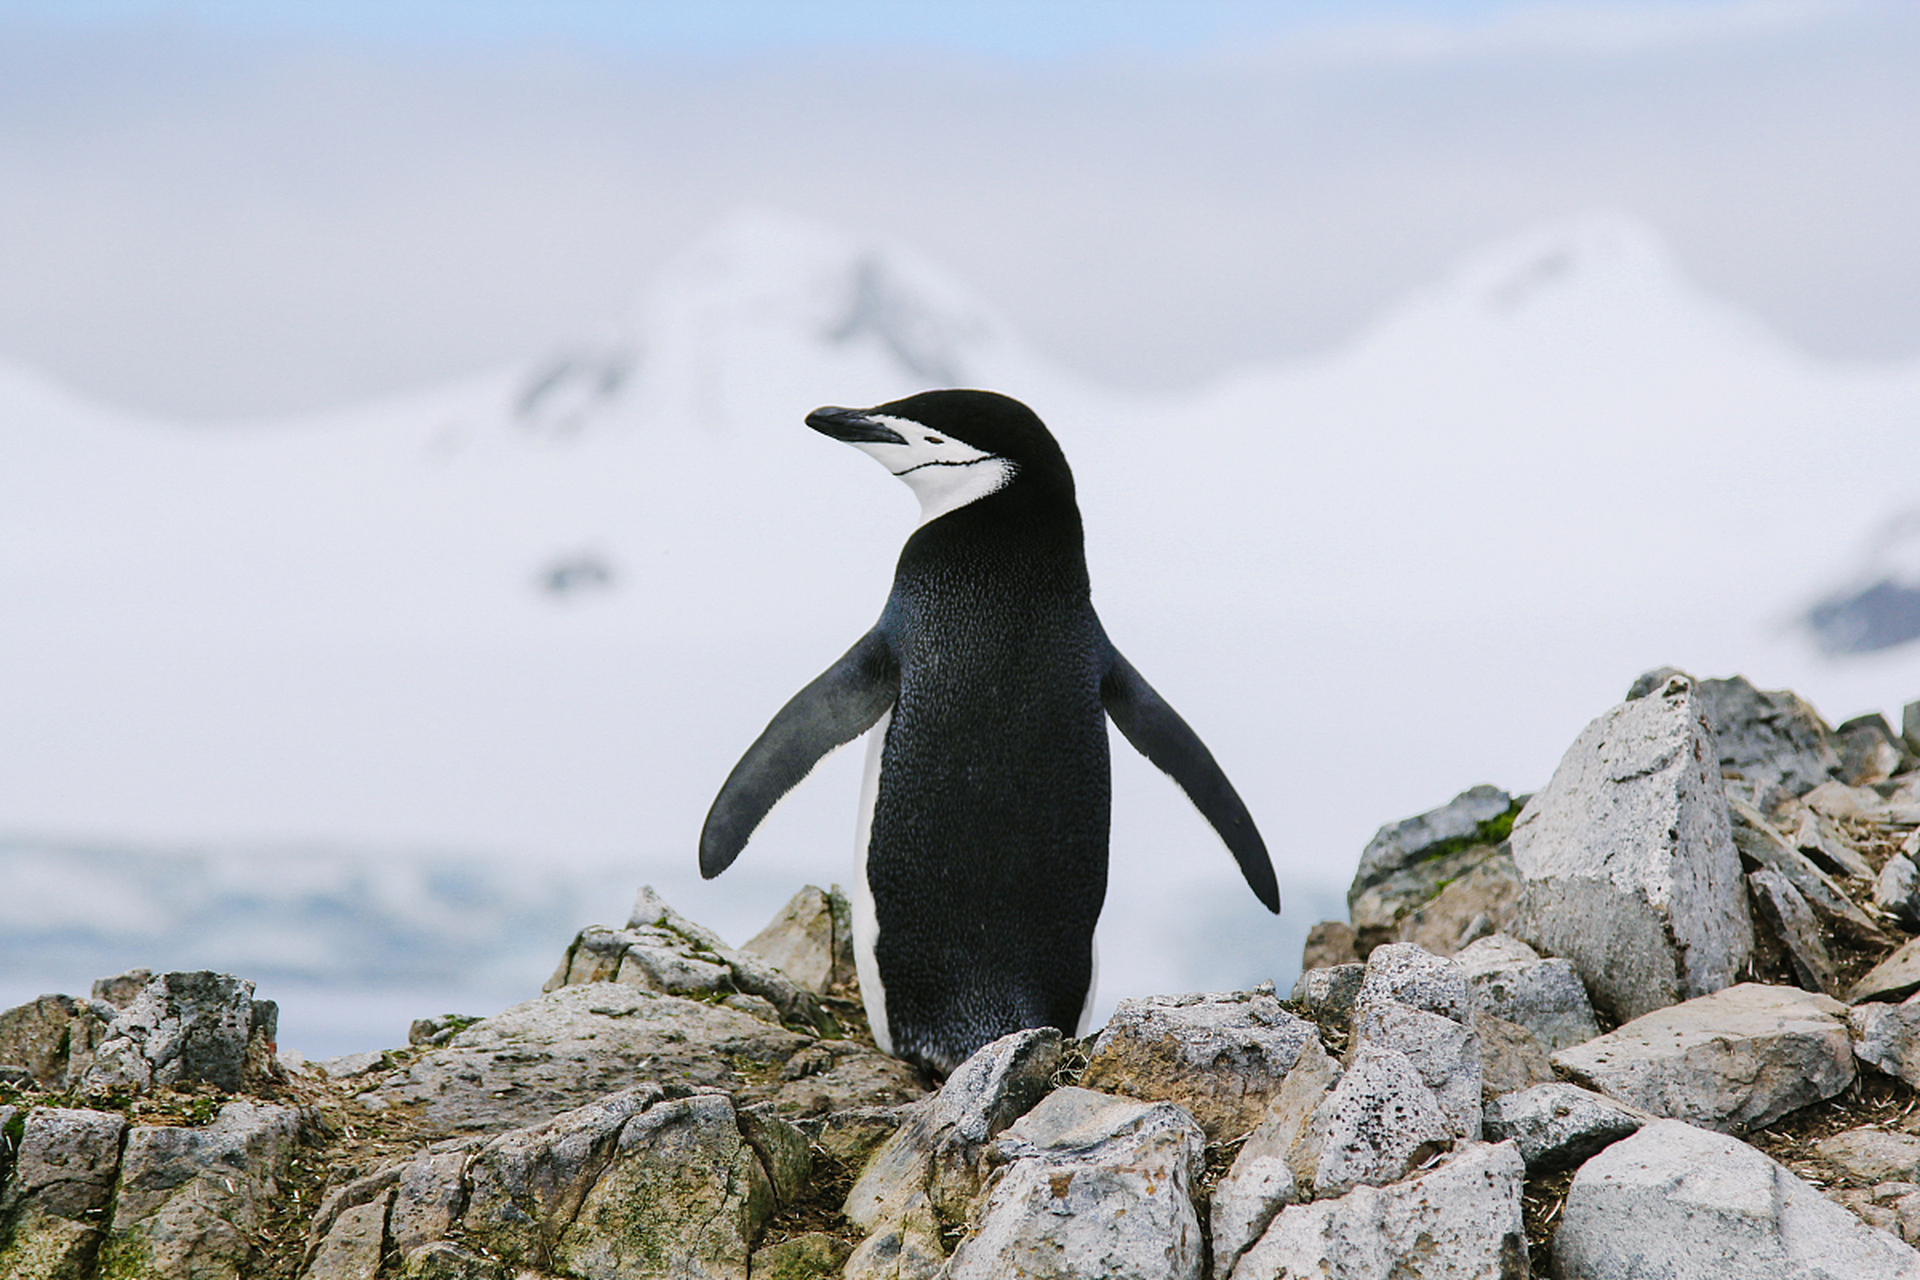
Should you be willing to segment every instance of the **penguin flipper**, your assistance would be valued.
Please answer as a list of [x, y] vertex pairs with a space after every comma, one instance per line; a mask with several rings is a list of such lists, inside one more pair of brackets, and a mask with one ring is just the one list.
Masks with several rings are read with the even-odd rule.
[[806, 777], [824, 756], [871, 728], [898, 698], [899, 672], [886, 641], [876, 627], [855, 644], [845, 655], [796, 694], [777, 714], [728, 775], [707, 816], [700, 838], [700, 867], [703, 878], [712, 879], [729, 866], [776, 803]]
[[1280, 895], [1270, 857], [1245, 805], [1200, 738], [1118, 651], [1110, 649], [1111, 663], [1101, 683], [1101, 698], [1107, 713], [1131, 745], [1178, 784], [1225, 843], [1257, 898], [1273, 913], [1280, 912]]

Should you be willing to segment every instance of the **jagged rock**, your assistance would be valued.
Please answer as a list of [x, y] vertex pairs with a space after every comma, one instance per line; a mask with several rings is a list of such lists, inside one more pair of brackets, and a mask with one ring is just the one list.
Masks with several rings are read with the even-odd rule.
[[1224, 1275], [1242, 1252], [1261, 1236], [1279, 1209], [1309, 1195], [1318, 1151], [1310, 1148], [1309, 1137], [1314, 1113], [1341, 1076], [1341, 1070], [1317, 1040], [1306, 1045], [1263, 1118], [1244, 1143], [1228, 1171], [1214, 1187], [1209, 1216], [1215, 1275]]
[[1580, 1087], [1560, 1082], [1547, 1082], [1488, 1101], [1484, 1132], [1490, 1141], [1513, 1140], [1530, 1173], [1545, 1173], [1576, 1166], [1613, 1143], [1627, 1137], [1655, 1118], [1648, 1113]]
[[1872, 879], [1874, 875], [1871, 865], [1850, 840], [1840, 833], [1832, 822], [1811, 809], [1802, 807], [1792, 827], [1794, 833], [1790, 842], [1829, 873], [1861, 879]]
[[1356, 1009], [1353, 1035], [1354, 1053], [1375, 1047], [1398, 1051], [1415, 1067], [1445, 1116], [1451, 1138], [1478, 1140], [1483, 1110], [1481, 1044], [1471, 1026], [1390, 998], [1363, 998]]
[[855, 1170], [863, 1169], [875, 1152], [917, 1114], [920, 1104], [913, 1103], [887, 1107], [862, 1107], [792, 1118], [796, 1128], [830, 1157]]
[[1429, 899], [1405, 911], [1393, 932], [1395, 940], [1417, 944], [1439, 955], [1450, 956], [1479, 939], [1507, 928], [1519, 909], [1524, 885], [1514, 864], [1509, 844], [1504, 843], [1490, 850], [1483, 846], [1461, 857], [1463, 867], [1439, 885], [1439, 890]]
[[1295, 1277], [1338, 1277], [1342, 1280], [1395, 1280], [1416, 1274], [1424, 1280], [1520, 1280], [1529, 1273], [1522, 1210], [1524, 1166], [1512, 1143], [1469, 1145], [1418, 1176], [1386, 1187], [1362, 1186], [1335, 1200], [1286, 1207], [1231, 1271], [1229, 1280], [1278, 1280]]
[[1545, 1044], [1525, 1027], [1476, 1009], [1473, 1015], [1473, 1031], [1479, 1045], [1481, 1082], [1485, 1097], [1492, 1098], [1557, 1079]]
[[1360, 989], [1356, 997], [1356, 1006], [1375, 1000], [1392, 1000], [1465, 1024], [1473, 1007], [1465, 973], [1451, 960], [1434, 954], [1412, 943], [1396, 943], [1377, 948], [1368, 961]]
[[154, 1087], [206, 1082], [231, 1093], [270, 1074], [277, 1023], [277, 1004], [255, 999], [252, 981], [209, 971], [165, 973], [153, 978], [117, 1010], [74, 1085], [83, 1093], [143, 1092]]
[[0, 1198], [0, 1274], [12, 1280], [76, 1280], [88, 1274], [102, 1239], [102, 1218], [111, 1203], [126, 1120], [121, 1114], [89, 1110], [41, 1107], [27, 1112], [11, 1175]]
[[1622, 1280], [1630, 1276], [1659, 1276], [1682, 1280], [1907, 1280], [1920, 1275], [1920, 1254], [1890, 1235], [1870, 1227], [1777, 1163], [1736, 1139], [1669, 1120], [1657, 1120], [1587, 1161], [1575, 1176], [1552, 1245], [1556, 1275], [1567, 1280]]
[[1803, 799], [1807, 807], [1830, 818], [1900, 825], [1920, 821], [1920, 809], [1916, 809], [1912, 800], [1898, 804], [1890, 803], [1871, 787], [1854, 787], [1839, 781], [1829, 781], [1807, 793]]
[[1560, 958], [1543, 959], [1523, 942], [1504, 934], [1495, 934], [1475, 942], [1452, 958], [1466, 978], [1473, 1003], [1483, 1012], [1526, 1028], [1550, 1051], [1587, 1041], [1600, 1033], [1590, 1000], [1571, 962]]
[[1796, 989], [1748, 983], [1648, 1014], [1590, 1042], [1554, 1053], [1552, 1063], [1577, 1081], [1654, 1114], [1730, 1133], [1764, 1126], [1789, 1111], [1832, 1096], [1851, 1084], [1855, 1071], [1844, 1006], [1828, 997]]
[[1199, 1280], [1207, 1251], [1192, 1197], [1204, 1168], [1204, 1134], [1187, 1112], [1167, 1102], [1145, 1103], [1073, 1087], [1059, 1089], [1009, 1128], [994, 1146], [995, 1159], [1009, 1162], [995, 1173], [978, 1216], [979, 1228], [956, 1248], [946, 1273], [948, 1280], [1003, 1280], [1008, 1276], [1085, 1277], [1089, 1280]]
[[1743, 862], [1750, 867], [1771, 869], [1786, 879], [1825, 925], [1871, 947], [1888, 946], [1891, 941], [1877, 923], [1854, 903], [1832, 879], [1774, 829], [1762, 814], [1736, 797], [1729, 797], [1728, 804], [1734, 841]]
[[[1769, 792], [1801, 796], [1825, 780], [1838, 777], [1843, 767], [1830, 729], [1809, 704], [1789, 691], [1759, 691], [1743, 677], [1694, 681], [1711, 725], [1720, 771], [1745, 784], [1753, 801], [1763, 806]], [[1640, 677], [1628, 694], [1630, 701], [1665, 687], [1678, 672], [1667, 667]]]
[[749, 1271], [754, 1280], [826, 1280], [830, 1277], [840, 1277], [851, 1252], [851, 1246], [838, 1238], [821, 1232], [813, 1232], [755, 1250], [751, 1257]]
[[1890, 778], [1909, 766], [1909, 757], [1900, 738], [1880, 713], [1876, 712], [1846, 720], [1834, 730], [1835, 745], [1842, 762], [1842, 776], [1845, 781], [1856, 786], [1869, 784]]
[[299, 1113], [287, 1107], [236, 1100], [223, 1104], [213, 1122], [200, 1127], [134, 1125], [127, 1132], [112, 1220], [99, 1264], [103, 1274], [190, 1278], [250, 1272], [259, 1258], [258, 1234], [270, 1216], [292, 1159], [299, 1132]]
[[1811, 908], [1789, 881], [1773, 868], [1763, 867], [1748, 875], [1757, 928], [1785, 952], [1801, 988], [1836, 997], [1842, 994], [1840, 981]]
[[1846, 1175], [1865, 1182], [1920, 1181], [1920, 1137], [1870, 1128], [1857, 1128], [1816, 1140], [1813, 1147], [1820, 1156]]
[[470, 1153], [467, 1149], [422, 1152], [398, 1169], [386, 1229], [394, 1248], [404, 1255], [446, 1235], [469, 1203], [465, 1180]]
[[418, 1248], [404, 1256], [401, 1274], [404, 1280], [508, 1280], [508, 1269], [498, 1261], [473, 1252], [450, 1241], [437, 1241]]
[[1322, 920], [1311, 926], [1304, 944], [1301, 968], [1303, 972], [1355, 963], [1363, 959], [1358, 949], [1357, 935], [1352, 925], [1345, 921]]
[[1251, 1130], [1308, 1040], [1318, 1037], [1314, 1025], [1286, 1011], [1268, 985], [1251, 992], [1151, 997], [1121, 1000], [1106, 1028], [1095, 1039], [1081, 1085], [1139, 1099], [1175, 1101], [1193, 1115], [1213, 1142]]
[[809, 884], [797, 893], [769, 924], [739, 949], [760, 956], [812, 993], [826, 995], [855, 981], [850, 903], [837, 885], [829, 893]]
[[102, 1039], [115, 1014], [114, 1007], [103, 1002], [77, 1000], [67, 995], [49, 994], [0, 1013], [0, 1063], [21, 1067], [41, 1089], [70, 1089], [91, 1060], [93, 1047]]
[[901, 1207], [898, 1219], [869, 1235], [850, 1255], [844, 1272], [845, 1280], [933, 1280], [943, 1276], [947, 1258], [941, 1238], [940, 1226], [927, 1196], [922, 1192], [911, 1196]]
[[1446, 805], [1418, 816], [1382, 826], [1363, 850], [1349, 895], [1350, 908], [1361, 891], [1380, 883], [1397, 872], [1442, 853], [1478, 841], [1497, 845], [1500, 837], [1486, 838], [1485, 826], [1507, 814], [1512, 800], [1506, 792], [1489, 785], [1479, 785], [1461, 793]]
[[1854, 1042], [1853, 1048], [1857, 1060], [1920, 1088], [1920, 996], [1899, 1004], [1867, 1003], [1852, 1007], [1847, 1014]]
[[1907, 929], [1920, 928], [1920, 868], [1903, 853], [1894, 853], [1886, 862], [1875, 880], [1874, 901], [1877, 908], [1891, 916]]
[[1920, 990], [1920, 938], [1915, 938], [1904, 944], [1855, 983], [1847, 997], [1850, 1003], [1858, 1004], [1867, 1001], [1897, 1000], [1905, 998]]
[[1365, 975], [1365, 965], [1358, 963], [1344, 963], [1336, 966], [1307, 969], [1297, 980], [1290, 997], [1312, 1019], [1345, 1025], [1350, 1023], [1356, 999]]
[[1042, 1028], [1013, 1033], [982, 1048], [957, 1067], [937, 1094], [926, 1102], [873, 1157], [847, 1196], [844, 1211], [849, 1220], [871, 1234], [886, 1224], [899, 1222], [914, 1196], [928, 1196], [936, 1208], [957, 1217], [979, 1188], [978, 1160], [987, 1143], [1025, 1113], [1045, 1094], [1060, 1060], [1061, 1036], [1055, 1028]]
[[441, 1133], [492, 1132], [535, 1124], [645, 1077], [686, 1087], [730, 1089], [746, 1104], [769, 1102], [785, 1114], [907, 1102], [925, 1092], [911, 1067], [850, 1041], [817, 1040], [719, 1005], [671, 996], [624, 984], [592, 983], [561, 988], [479, 1021], [358, 1096], [372, 1108], [414, 1107], [423, 1121]]
[[383, 1258], [387, 1218], [394, 1194], [389, 1190], [374, 1199], [343, 1210], [335, 1218], [328, 1233], [320, 1242], [308, 1266], [301, 1274], [303, 1280], [378, 1280]]
[[1403, 1053], [1389, 1048], [1363, 1044], [1313, 1115], [1308, 1143], [1315, 1158], [1310, 1184], [1316, 1197], [1339, 1196], [1359, 1185], [1384, 1185], [1398, 1180], [1436, 1152], [1447, 1150], [1455, 1134], [1450, 1119], [1416, 1068]]
[[1739, 860], [1730, 835], [1725, 798], [1703, 705], [1686, 679], [1673, 676], [1654, 693], [1616, 707], [1590, 724], [1566, 753], [1546, 787], [1531, 799], [1515, 823], [1511, 840], [1515, 861], [1526, 883], [1521, 909], [1510, 932], [1539, 949], [1571, 960], [1592, 1000], [1625, 1019], [1730, 985], [1750, 960], [1753, 942]]
[[144, 968], [136, 968], [114, 976], [95, 980], [91, 989], [92, 999], [120, 1008], [125, 1008], [146, 988], [153, 978], [152, 972]]
[[1356, 932], [1358, 951], [1364, 955], [1385, 942], [1413, 940], [1402, 936], [1411, 930], [1434, 942], [1438, 950], [1451, 951], [1473, 939], [1456, 940], [1474, 914], [1485, 913], [1503, 923], [1518, 895], [1517, 880], [1506, 845], [1488, 842], [1442, 852], [1400, 870], [1351, 896], [1350, 915]]

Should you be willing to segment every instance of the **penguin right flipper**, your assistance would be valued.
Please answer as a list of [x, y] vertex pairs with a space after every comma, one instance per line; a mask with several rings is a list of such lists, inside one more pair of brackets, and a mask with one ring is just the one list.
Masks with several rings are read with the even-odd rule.
[[1106, 712], [1131, 745], [1176, 782], [1226, 844], [1256, 897], [1274, 914], [1281, 910], [1276, 876], [1264, 844], [1245, 805], [1200, 738], [1117, 650], [1109, 646], [1110, 664], [1099, 689]]
[[775, 804], [807, 776], [823, 757], [869, 729], [895, 704], [899, 688], [899, 668], [878, 628], [865, 635], [839, 660], [795, 695], [777, 714], [730, 773], [707, 816], [700, 839], [700, 867], [703, 878], [712, 879], [728, 867]]

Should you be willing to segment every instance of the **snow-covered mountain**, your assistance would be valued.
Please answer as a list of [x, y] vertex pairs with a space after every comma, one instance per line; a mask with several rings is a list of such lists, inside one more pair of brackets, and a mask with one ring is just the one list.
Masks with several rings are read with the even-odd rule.
[[[5, 880], [78, 904], [144, 881], [117, 857], [142, 856], [219, 906], [194, 914], [185, 899], [143, 890], [156, 919], [144, 963], [171, 966], [252, 953], [232, 941], [280, 932], [292, 967], [256, 970], [317, 982], [368, 980], [366, 937], [308, 926], [354, 896], [368, 863], [428, 859], [382, 851], [434, 849], [440, 880], [503, 903], [518, 896], [533, 915], [484, 908], [469, 939], [496, 955], [567, 910], [617, 919], [627, 894], [649, 880], [686, 913], [744, 938], [800, 883], [850, 876], [856, 753], [841, 753], [772, 817], [738, 865], [703, 884], [693, 870], [695, 836], [726, 769], [782, 701], [857, 638], [883, 602], [899, 542], [916, 517], [911, 495], [800, 423], [820, 403], [874, 404], [933, 384], [1004, 389], [1032, 404], [1054, 428], [1077, 469], [1097, 598], [1107, 630], [1208, 740], [1262, 821], [1289, 903], [1277, 925], [1247, 895], [1228, 857], [1166, 780], [1121, 746], [1116, 750], [1115, 875], [1103, 926], [1103, 998], [1166, 987], [1291, 979], [1305, 926], [1334, 911], [1359, 849], [1378, 825], [1482, 781], [1528, 790], [1543, 780], [1584, 721], [1662, 662], [1795, 688], [1834, 718], [1920, 698], [1920, 650], [1896, 646], [1845, 664], [1826, 661], [1796, 628], [1839, 562], [1920, 490], [1920, 367], [1829, 367], [1701, 295], [1644, 229], [1620, 218], [1588, 219], [1494, 248], [1413, 299], [1345, 350], [1313, 363], [1248, 370], [1191, 397], [1129, 403], [1044, 366], [978, 298], [901, 247], [862, 243], [798, 220], [747, 214], [719, 229], [666, 270], [629, 324], [520, 367], [343, 414], [223, 429], [136, 421], [0, 368], [0, 831], [12, 833]], [[32, 993], [115, 934], [112, 913], [13, 911], [0, 944], [0, 1002]], [[426, 938], [464, 890], [399, 896], [373, 913], [392, 936]], [[420, 942], [425, 967], [396, 966], [453, 1001], [474, 969], [472, 952]], [[253, 867], [246, 894], [177, 860]], [[297, 1001], [283, 1020], [283, 1039], [302, 1043]], [[362, 1029], [364, 1045], [393, 1040], [405, 1026]]]

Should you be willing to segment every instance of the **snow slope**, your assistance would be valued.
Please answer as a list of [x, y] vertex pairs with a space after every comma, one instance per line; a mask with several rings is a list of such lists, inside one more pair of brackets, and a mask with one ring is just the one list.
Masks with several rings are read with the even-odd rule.
[[[1262, 822], [1290, 905], [1279, 923], [1265, 916], [1185, 800], [1122, 744], [1116, 748], [1114, 873], [1102, 943], [1103, 996], [1293, 976], [1305, 926], [1332, 912], [1371, 830], [1485, 780], [1521, 791], [1542, 783], [1567, 743], [1643, 669], [1664, 663], [1800, 690], [1833, 719], [1920, 696], [1920, 652], [1897, 648], [1846, 663], [1824, 661], [1789, 625], [1887, 513], [1913, 506], [1920, 478], [1920, 367], [1844, 368], [1811, 363], [1691, 287], [1644, 228], [1594, 217], [1487, 251], [1327, 361], [1254, 370], [1178, 402], [1122, 402], [1044, 367], [982, 302], [914, 254], [765, 213], [723, 225], [668, 269], [625, 329], [475, 382], [341, 414], [222, 430], [127, 420], [0, 369], [0, 822], [6, 882], [21, 885], [0, 946], [0, 1001], [82, 981], [81, 956], [117, 965], [135, 937], [149, 965], [235, 967], [325, 989], [391, 977], [450, 1000], [501, 1001], [538, 984], [569, 923], [618, 919], [640, 881], [735, 939], [752, 932], [799, 883], [848, 878], [857, 752], [841, 752], [775, 814], [734, 869], [708, 885], [694, 871], [693, 843], [713, 789], [774, 710], [872, 623], [916, 508], [906, 489], [800, 424], [815, 404], [872, 404], [935, 384], [987, 385], [1027, 399], [1058, 433], [1079, 478], [1097, 601], [1113, 638], [1209, 741]], [[282, 1039], [311, 1051], [391, 1042], [405, 1029], [338, 1021], [333, 1044], [302, 1044], [300, 1008], [289, 1007]], [[363, 909], [411, 944], [386, 953], [350, 928], [312, 925]], [[428, 867], [409, 892], [367, 897], [370, 867]], [[147, 904], [132, 915], [70, 909], [110, 898]], [[275, 967], [255, 943], [278, 933], [292, 958]], [[477, 904], [460, 939], [442, 928], [461, 902]]]

